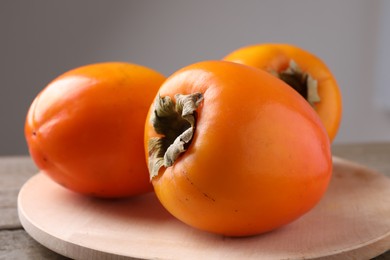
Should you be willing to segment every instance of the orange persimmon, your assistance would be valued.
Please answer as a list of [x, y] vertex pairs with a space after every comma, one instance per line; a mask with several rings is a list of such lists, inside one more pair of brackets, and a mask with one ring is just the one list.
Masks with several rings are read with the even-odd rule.
[[32, 103], [28, 112], [25, 124], [25, 136], [31, 156], [40, 170], [58, 183], [69, 189], [79, 193], [100, 197], [114, 198], [130, 196], [152, 191], [143, 150], [144, 121], [151, 103], [165, 77], [156, 71], [139, 65], [120, 62], [108, 62], [83, 66], [69, 71], [55, 79], [39, 93]]
[[152, 182], [156, 195], [166, 209], [175, 217], [193, 227], [210, 232], [231, 236], [244, 236], [257, 234], [269, 231], [293, 221], [314, 207], [326, 191], [332, 172], [332, 164], [329, 138], [318, 116], [308, 103], [294, 90], [281, 80], [262, 70], [243, 65], [225, 61], [205, 61], [188, 66], [171, 75], [162, 85], [153, 105], [151, 105], [145, 125], [145, 154], [147, 158]]
[[332, 73], [323, 61], [311, 53], [301, 48], [288, 44], [268, 43], [243, 47], [234, 51], [226, 56], [224, 60], [252, 66], [267, 71], [283, 80], [299, 92], [313, 107], [321, 119], [328, 133], [330, 140], [333, 141], [338, 131], [341, 119], [342, 109], [342, 105], [341, 94], [335, 78]]

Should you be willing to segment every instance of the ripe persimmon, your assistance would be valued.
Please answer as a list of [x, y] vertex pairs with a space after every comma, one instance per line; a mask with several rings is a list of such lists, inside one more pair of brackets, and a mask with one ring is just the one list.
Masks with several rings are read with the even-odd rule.
[[243, 65], [225, 61], [205, 61], [188, 66], [174, 73], [162, 85], [149, 111], [145, 126], [145, 152], [148, 162], [151, 179], [156, 195], [166, 209], [177, 218], [191, 226], [208, 232], [230, 236], [244, 236], [257, 234], [269, 231], [293, 221], [314, 207], [326, 191], [332, 172], [332, 162], [329, 139], [319, 117], [307, 102], [294, 90], [281, 80], [262, 70]]
[[163, 75], [149, 68], [139, 65], [121, 62], [107, 62], [88, 65], [73, 69], [61, 75], [55, 79], [39, 93], [32, 103], [28, 112], [25, 124], [25, 136], [31, 156], [40, 170], [58, 183], [69, 189], [79, 193], [100, 197], [114, 198], [130, 196], [152, 191], [143, 150], [144, 123], [149, 107], [161, 84], [166, 79]]
[[335, 78], [330, 70], [321, 59], [309, 52], [301, 48], [289, 44], [267, 43], [242, 47], [227, 55], [224, 60], [230, 61], [251, 66], [265, 70], [278, 77], [284, 81], [296, 90], [309, 102], [319, 115], [328, 133], [330, 139], [333, 141], [338, 131], [341, 119], [342, 109], [342, 102], [340, 90]]

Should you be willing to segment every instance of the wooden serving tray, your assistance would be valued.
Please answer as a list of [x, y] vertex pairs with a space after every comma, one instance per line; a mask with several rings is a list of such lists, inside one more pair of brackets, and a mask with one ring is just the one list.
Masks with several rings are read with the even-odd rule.
[[239, 238], [231, 238], [207, 233], [191, 228], [172, 217], [160, 204], [153, 193], [133, 198], [117, 200], [104, 200], [85, 197], [67, 190], [58, 185], [40, 172], [24, 184], [18, 196], [18, 208], [20, 221], [27, 232], [37, 241], [50, 249], [68, 257], [76, 259], [131, 259], [135, 258], [150, 259], [311, 259], [315, 258], [338, 259], [369, 259], [390, 249], [390, 179], [379, 173], [340, 158], [334, 158], [334, 170], [329, 189], [319, 204], [311, 211], [292, 223], [269, 233], [251, 237]]

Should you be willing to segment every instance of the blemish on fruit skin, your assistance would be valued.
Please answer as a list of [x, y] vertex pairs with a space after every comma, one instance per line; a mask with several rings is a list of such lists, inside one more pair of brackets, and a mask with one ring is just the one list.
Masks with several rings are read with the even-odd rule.
[[[205, 192], [201, 191], [191, 180], [188, 176], [187, 173], [188, 172], [183, 171], [183, 173], [186, 179], [190, 184], [191, 185], [195, 188], [200, 192], [208, 199], [214, 202], [217, 201]], [[187, 201], [187, 198], [186, 199]]]
[[203, 192], [202, 193], [206, 198], [211, 200], [211, 201], [215, 202], [216, 200], [208, 195], [207, 193]]
[[186, 173], [184, 174], [187, 181], [192, 185], [194, 185], [194, 184], [189, 178], [187, 174]]

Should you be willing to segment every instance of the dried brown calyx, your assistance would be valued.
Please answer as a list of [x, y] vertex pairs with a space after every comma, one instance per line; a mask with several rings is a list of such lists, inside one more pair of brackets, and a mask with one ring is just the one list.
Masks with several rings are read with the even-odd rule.
[[175, 95], [176, 103], [168, 96], [163, 97], [159, 96], [156, 99], [154, 105], [154, 109], [151, 116], [151, 122], [156, 132], [163, 137], [159, 137], [151, 138], [148, 143], [149, 161], [148, 165], [151, 179], [158, 175], [160, 168], [172, 166], [173, 164], [180, 155], [186, 151], [192, 140], [196, 125], [196, 110], [203, 99], [203, 95], [200, 93], [185, 95], [179, 94]]
[[272, 74], [273, 74], [285, 82], [293, 88], [310, 103], [313, 108], [315, 103], [320, 102], [320, 98], [318, 94], [318, 83], [309, 73], [303, 72], [296, 62], [293, 60], [291, 60], [287, 69], [283, 71], [277, 72], [273, 71]]

